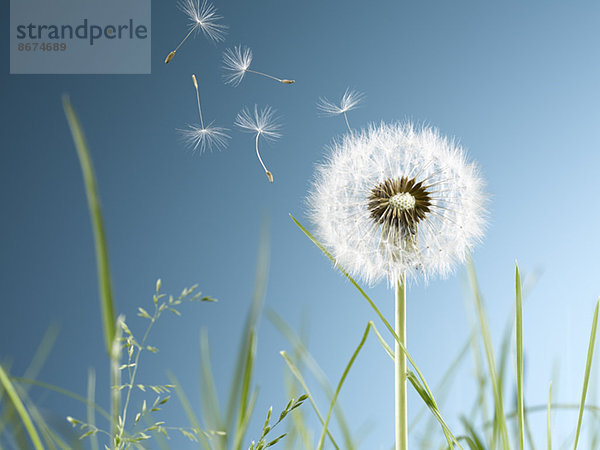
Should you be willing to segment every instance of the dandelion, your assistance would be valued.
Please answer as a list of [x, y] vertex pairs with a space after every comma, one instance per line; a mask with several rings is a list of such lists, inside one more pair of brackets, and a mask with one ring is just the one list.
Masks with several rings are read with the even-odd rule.
[[264, 163], [259, 151], [259, 137], [262, 136], [267, 140], [274, 140], [278, 139], [282, 136], [279, 131], [281, 127], [275, 115], [275, 111], [268, 106], [260, 110], [256, 104], [252, 113], [247, 107], [239, 112], [234, 123], [244, 131], [256, 134], [255, 141], [256, 154], [265, 172], [267, 177], [272, 184], [274, 180], [273, 176]]
[[191, 35], [195, 32], [202, 31], [206, 37], [216, 42], [223, 41], [227, 29], [226, 25], [218, 23], [223, 17], [219, 15], [213, 4], [209, 3], [205, 0], [200, 5], [200, 0], [183, 0], [178, 3], [178, 7], [186, 14], [190, 21], [190, 29], [185, 37], [174, 50], [169, 53], [164, 62], [169, 63], [174, 57], [176, 52]]
[[358, 91], [347, 88], [341, 99], [340, 104], [338, 105], [330, 101], [325, 97], [321, 97], [317, 105], [318, 110], [321, 111], [324, 115], [331, 116], [343, 114], [347, 127], [350, 132], [352, 131], [350, 127], [347, 115], [347, 112], [356, 109], [364, 99], [364, 94]]
[[207, 125], [204, 124], [203, 116], [201, 108], [198, 84], [195, 75], [192, 75], [193, 82], [195, 87], [198, 110], [200, 122], [200, 126], [192, 125], [188, 125], [188, 129], [180, 130], [183, 136], [185, 143], [194, 150], [200, 148], [201, 153], [208, 149], [216, 148], [219, 149], [225, 148], [230, 137], [226, 132], [229, 131], [225, 128], [212, 126], [212, 122]]
[[295, 80], [282, 79], [260, 72], [249, 69], [253, 58], [253, 55], [251, 49], [245, 46], [234, 46], [233, 49], [227, 49], [223, 54], [223, 68], [227, 71], [224, 75], [225, 83], [235, 86], [239, 85], [247, 72], [257, 74], [277, 81], [284, 84], [291, 84], [295, 83]]
[[470, 250], [483, 236], [486, 197], [483, 192], [483, 181], [475, 164], [467, 162], [462, 148], [430, 127], [399, 123], [372, 126], [366, 131], [346, 135], [332, 146], [329, 159], [318, 167], [309, 200], [312, 219], [317, 229], [317, 235], [339, 265], [352, 274], [373, 285], [384, 278], [395, 287], [396, 321], [395, 383], [396, 393], [396, 449], [407, 449], [406, 362], [401, 345], [406, 348], [406, 284], [409, 279], [448, 275], [454, 265], [465, 260]]

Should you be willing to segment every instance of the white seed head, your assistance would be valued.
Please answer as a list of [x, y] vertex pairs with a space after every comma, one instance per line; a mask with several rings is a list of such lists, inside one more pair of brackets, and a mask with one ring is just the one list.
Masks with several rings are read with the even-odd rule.
[[406, 123], [382, 124], [360, 132], [348, 134], [331, 145], [328, 159], [318, 166], [308, 201], [312, 220], [316, 226], [316, 234], [341, 267], [370, 284], [374, 284], [385, 278], [392, 285], [404, 275], [410, 280], [435, 276], [447, 276], [456, 263], [463, 262], [471, 249], [483, 236], [486, 214], [485, 210], [486, 196], [483, 191], [484, 183], [475, 164], [466, 162], [463, 149], [452, 140], [443, 136], [434, 128]]
[[356, 109], [365, 98], [364, 94], [353, 89], [347, 88], [340, 101], [339, 105], [329, 101], [326, 97], [321, 97], [317, 105], [318, 110], [324, 115], [337, 115], [345, 113], [351, 110]]
[[235, 46], [231, 49], [226, 49], [222, 56], [223, 67], [226, 71], [223, 76], [226, 83], [235, 86], [239, 85], [241, 82], [252, 61], [253, 55], [251, 49], [245, 46], [239, 45], [240, 46]]
[[230, 137], [227, 133], [228, 130], [225, 128], [212, 126], [212, 123], [204, 127], [192, 125], [188, 125], [188, 128], [183, 130], [178, 130], [181, 134], [186, 145], [193, 150], [202, 153], [207, 150], [221, 150], [227, 147], [228, 141]]
[[201, 29], [206, 37], [216, 42], [220, 42], [225, 40], [225, 36], [228, 26], [218, 23], [223, 18], [218, 12], [214, 5], [206, 0], [204, 0], [200, 4], [200, 0], [181, 0], [177, 5], [188, 17], [190, 21], [190, 27], [194, 29]]
[[252, 112], [246, 106], [238, 114], [235, 120], [234, 124], [239, 127], [244, 131], [255, 133], [269, 140], [274, 140], [282, 137], [280, 132], [281, 126], [275, 114], [275, 110], [269, 106], [266, 107], [259, 110], [258, 106], [256, 104]]

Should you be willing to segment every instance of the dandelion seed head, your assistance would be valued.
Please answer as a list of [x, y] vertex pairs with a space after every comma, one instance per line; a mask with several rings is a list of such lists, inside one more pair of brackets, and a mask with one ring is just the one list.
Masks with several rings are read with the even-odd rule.
[[311, 218], [316, 226], [316, 235], [334, 257], [337, 263], [351, 274], [372, 285], [385, 278], [393, 285], [405, 274], [408, 280], [425, 279], [435, 276], [447, 276], [457, 263], [463, 262], [472, 248], [484, 236], [486, 196], [483, 191], [484, 183], [475, 164], [466, 161], [464, 150], [452, 140], [441, 135], [435, 128], [404, 123], [383, 124], [347, 135], [332, 144], [328, 159], [318, 166], [308, 200]]
[[240, 84], [251, 64], [253, 56], [251, 49], [245, 46], [239, 45], [241, 46], [235, 46], [231, 49], [226, 49], [223, 55], [222, 62], [223, 60], [223, 68], [227, 71], [224, 75], [225, 82], [234, 86], [236, 86]]
[[413, 210], [416, 204], [416, 201], [414, 196], [408, 192], [400, 192], [389, 197], [389, 204], [392, 208], [397, 209], [403, 211], [408, 211]]
[[343, 114], [357, 108], [364, 99], [365, 95], [358, 91], [348, 88], [347, 88], [340, 101], [339, 105], [332, 102], [325, 97], [321, 97], [317, 105], [318, 110], [325, 115], [336, 115]]
[[204, 127], [192, 125], [188, 125], [188, 128], [183, 130], [178, 130], [181, 134], [185, 144], [193, 150], [202, 153], [207, 150], [221, 150], [227, 147], [228, 141], [230, 137], [227, 133], [228, 130], [225, 128], [213, 126], [212, 123]]
[[239, 127], [244, 131], [255, 133], [260, 136], [262, 136], [268, 140], [275, 140], [281, 137], [281, 133], [280, 132], [281, 126], [277, 117], [274, 109], [269, 106], [259, 109], [257, 105], [255, 105], [252, 111], [245, 106], [238, 114], [235, 120], [234, 124]]
[[181, 0], [178, 4], [179, 8], [187, 15], [190, 21], [190, 27], [194, 29], [200, 29], [204, 33], [206, 37], [216, 42], [220, 42], [225, 40], [225, 36], [228, 26], [217, 22], [223, 19], [214, 5], [206, 0], [204, 0], [200, 4], [200, 0]]

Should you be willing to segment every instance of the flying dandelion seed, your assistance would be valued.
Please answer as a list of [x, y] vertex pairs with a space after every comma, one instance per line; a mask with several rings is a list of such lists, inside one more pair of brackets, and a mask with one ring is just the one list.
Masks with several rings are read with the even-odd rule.
[[198, 84], [194, 74], [192, 77], [195, 89], [199, 116], [200, 126], [190, 125], [184, 130], [179, 130], [182, 135], [186, 145], [195, 150], [199, 149], [201, 154], [208, 149], [222, 149], [226, 147], [230, 137], [227, 133], [228, 130], [225, 128], [212, 126], [212, 122], [205, 126], [201, 108]]
[[226, 49], [223, 55], [223, 68], [227, 71], [224, 75], [225, 82], [234, 86], [238, 86], [241, 82], [247, 72], [257, 74], [277, 81], [284, 84], [291, 84], [295, 83], [295, 80], [282, 79], [260, 72], [252, 70], [249, 68], [252, 62], [253, 56], [251, 49], [245, 46], [234, 46], [233, 49]]
[[347, 127], [350, 132], [352, 131], [350, 127], [347, 115], [347, 112], [356, 109], [364, 99], [365, 95], [358, 91], [347, 88], [341, 99], [340, 104], [338, 105], [330, 101], [325, 97], [321, 97], [317, 105], [318, 110], [324, 115], [331, 116], [343, 114]]
[[406, 380], [407, 366], [403, 350], [406, 346], [406, 280], [447, 275], [455, 264], [464, 261], [471, 248], [483, 238], [486, 197], [483, 191], [483, 181], [475, 164], [467, 163], [462, 148], [433, 128], [408, 124], [373, 125], [366, 131], [348, 134], [332, 146], [328, 161], [318, 166], [309, 201], [312, 219], [316, 226], [319, 239], [335, 259], [336, 263], [350, 274], [373, 284], [385, 278], [395, 287], [395, 331], [398, 338], [395, 348], [395, 376], [396, 450], [408, 449]]
[[244, 131], [256, 134], [255, 141], [256, 154], [265, 172], [267, 177], [272, 184], [274, 180], [273, 176], [264, 163], [260, 154], [258, 145], [260, 136], [262, 136], [267, 140], [275, 140], [281, 137], [280, 131], [281, 126], [275, 116], [275, 111], [269, 106], [259, 110], [256, 104], [252, 112], [246, 107], [239, 112], [235, 120], [234, 124], [239, 127]]
[[183, 0], [178, 3], [178, 6], [190, 20], [190, 30], [184, 38], [174, 50], [169, 53], [164, 62], [169, 63], [174, 57], [176, 52], [193, 33], [201, 30], [207, 38], [216, 42], [224, 41], [225, 34], [228, 26], [218, 23], [223, 17], [219, 15], [213, 4], [209, 3], [205, 0], [200, 5], [200, 0]]

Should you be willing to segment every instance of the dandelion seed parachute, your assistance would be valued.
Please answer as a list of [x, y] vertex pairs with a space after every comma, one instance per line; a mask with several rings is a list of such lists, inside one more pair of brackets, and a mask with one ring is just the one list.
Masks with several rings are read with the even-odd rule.
[[223, 76], [225, 83], [235, 86], [239, 85], [247, 72], [249, 72], [275, 80], [283, 84], [295, 84], [294, 80], [283, 79], [261, 72], [249, 69], [252, 62], [253, 56], [251, 49], [245, 46], [239, 45], [240, 46], [235, 46], [231, 49], [226, 49], [222, 56], [223, 68], [226, 71]]
[[196, 96], [200, 126], [190, 125], [184, 130], [179, 130], [183, 137], [185, 144], [194, 150], [200, 149], [200, 153], [203, 153], [205, 150], [215, 148], [220, 150], [226, 147], [230, 137], [227, 133], [228, 129], [220, 127], [214, 126], [212, 122], [205, 126], [201, 107], [198, 83], [195, 74], [192, 77]]
[[382, 124], [357, 133], [350, 133], [332, 145], [328, 160], [318, 166], [309, 198], [310, 213], [317, 230], [317, 236], [342, 267], [371, 285], [386, 277], [391, 286], [402, 280], [404, 275], [409, 279], [448, 275], [455, 263], [464, 261], [469, 251], [483, 236], [486, 215], [485, 211], [486, 197], [483, 191], [484, 183], [475, 164], [466, 161], [463, 149], [453, 141], [443, 136], [434, 128], [406, 123]]
[[227, 133], [228, 130], [225, 128], [213, 126], [211, 122], [209, 125], [199, 127], [194, 125], [188, 125], [188, 128], [183, 130], [179, 130], [183, 138], [185, 144], [193, 150], [197, 150], [201, 153], [212, 148], [219, 150], [226, 148], [230, 137]]
[[268, 170], [261, 157], [259, 149], [259, 139], [262, 135], [266, 140], [275, 140], [281, 137], [281, 133], [279, 131], [281, 127], [275, 115], [275, 110], [268, 106], [259, 110], [256, 104], [252, 113], [246, 106], [236, 117], [234, 124], [242, 129], [242, 131], [255, 133], [255, 150], [260, 163], [264, 170], [269, 181], [273, 183], [274, 179], [272, 173]]
[[165, 59], [165, 64], [169, 63], [174, 57], [176, 53], [186, 40], [195, 32], [202, 31], [206, 37], [216, 42], [224, 41], [226, 32], [228, 27], [218, 22], [223, 18], [217, 11], [213, 4], [208, 2], [207, 0], [203, 0], [201, 4], [199, 0], [183, 0], [178, 3], [179, 9], [187, 16], [190, 21], [189, 30], [187, 34], [174, 50], [169, 53]]
[[206, 37], [216, 42], [220, 42], [225, 40], [225, 35], [228, 27], [218, 22], [223, 19], [213, 4], [205, 0], [200, 3], [200, 0], [183, 0], [178, 3], [178, 7], [185, 13], [190, 22], [190, 29], [201, 30]]
[[347, 112], [356, 109], [364, 99], [364, 94], [358, 91], [348, 88], [347, 88], [340, 101], [339, 105], [332, 102], [325, 97], [321, 97], [317, 105], [318, 110], [324, 115], [332, 116], [346, 113]]
[[256, 104], [252, 112], [245, 106], [238, 114], [235, 120], [235, 124], [247, 132], [257, 133], [268, 140], [274, 140], [280, 138], [281, 136], [280, 130], [281, 126], [276, 117], [276, 112], [272, 107], [268, 106], [259, 110], [258, 106]]

